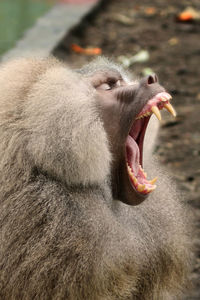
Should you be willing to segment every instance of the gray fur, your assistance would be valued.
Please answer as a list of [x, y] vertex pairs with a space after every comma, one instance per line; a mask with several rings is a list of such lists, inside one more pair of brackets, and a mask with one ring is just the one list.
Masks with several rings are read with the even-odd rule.
[[[180, 203], [176, 191], [171, 188], [171, 181], [159, 166], [156, 172], [160, 172], [160, 183], [156, 191], [141, 205], [132, 207], [112, 198], [110, 183], [110, 165], [112, 158], [109, 148], [109, 142], [95, 102], [95, 89], [80, 75], [70, 70], [54, 59], [24, 59], [11, 62], [2, 66], [0, 70], [0, 240], [0, 300], [48, 300], [53, 299], [84, 300], [164, 300], [181, 299], [181, 293], [185, 284], [188, 269], [189, 245], [187, 215], [184, 206]], [[148, 172], [150, 177], [156, 166], [151, 159]], [[92, 68], [99, 69], [99, 63], [95, 63]]]
[[[130, 72], [129, 74], [128, 70], [123, 69], [121, 65], [117, 64], [111, 60], [105, 57], [99, 56], [98, 58], [84, 66], [81, 69], [75, 70], [79, 73], [86, 77], [90, 76], [97, 72], [104, 72], [110, 70], [114, 70], [120, 73], [125, 81], [130, 81], [131, 77]], [[109, 65], [109, 69], [108, 67]]]

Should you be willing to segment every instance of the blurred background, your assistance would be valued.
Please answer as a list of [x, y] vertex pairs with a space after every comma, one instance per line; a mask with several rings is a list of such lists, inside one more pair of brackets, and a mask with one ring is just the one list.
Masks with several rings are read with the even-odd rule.
[[42, 16], [46, 12], [55, 4], [56, 0], [0, 0], [0, 56], [6, 51], [14, 46], [16, 41], [21, 38], [25, 29], [30, 28], [34, 24], [38, 17]]

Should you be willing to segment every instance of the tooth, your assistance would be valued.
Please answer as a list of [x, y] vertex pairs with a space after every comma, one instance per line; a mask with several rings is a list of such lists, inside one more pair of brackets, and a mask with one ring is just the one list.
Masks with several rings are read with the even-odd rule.
[[127, 167], [128, 165], [128, 171], [129, 175], [133, 181], [136, 186], [138, 186], [138, 182], [136, 177], [135, 177], [133, 172], [131, 168], [131, 166], [130, 168], [128, 164]]
[[170, 103], [166, 103], [165, 105], [164, 103], [164, 106], [168, 111], [169, 112], [175, 117], [176, 117], [176, 112], [173, 107]]
[[146, 186], [143, 184], [144, 185], [140, 184], [139, 184], [137, 188], [138, 191], [140, 192], [144, 191]]
[[155, 185], [153, 184], [157, 181], [158, 177], [156, 177], [150, 181], [148, 182], [152, 185]]
[[170, 94], [166, 93], [165, 95], [168, 100], [172, 99], [172, 96]]
[[156, 189], [156, 185], [155, 185], [150, 188], [147, 187], [147, 189], [146, 187], [147, 193], [149, 193]]
[[152, 111], [156, 116], [159, 121], [161, 121], [162, 117], [161, 119], [161, 115], [160, 112], [157, 106], [153, 106], [151, 109]]
[[137, 178], [134, 176], [132, 177], [135, 185], [137, 186], [138, 184]]
[[167, 99], [169, 98], [166, 98], [163, 96], [159, 99], [162, 99], [160, 100], [164, 102], [169, 100]]
[[133, 174], [131, 167], [127, 164], [128, 173], [131, 174]]
[[132, 169], [129, 167], [128, 168], [128, 173], [131, 175], [133, 175]]

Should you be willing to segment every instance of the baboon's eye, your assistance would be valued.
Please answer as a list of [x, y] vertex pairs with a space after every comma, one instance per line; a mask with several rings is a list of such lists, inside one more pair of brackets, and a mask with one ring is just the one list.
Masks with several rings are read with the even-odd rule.
[[112, 86], [108, 83], [103, 83], [97, 88], [104, 90], [111, 90]]
[[114, 88], [119, 87], [121, 86], [122, 82], [119, 78], [119, 80], [113, 79], [108, 79], [107, 82], [101, 83], [98, 88], [104, 90], [110, 90]]

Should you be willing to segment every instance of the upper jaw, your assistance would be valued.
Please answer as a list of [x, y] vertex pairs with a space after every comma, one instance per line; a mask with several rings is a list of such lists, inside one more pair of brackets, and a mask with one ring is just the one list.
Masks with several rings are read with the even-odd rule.
[[[159, 121], [161, 120], [161, 116], [159, 112], [159, 110], [163, 109], [164, 106], [168, 111], [169, 103], [169, 102], [172, 98], [170, 94], [164, 91], [158, 93], [146, 102], [145, 106], [142, 109], [136, 117], [136, 120], [141, 118], [149, 116], [153, 113], [155, 114]], [[173, 112], [172, 115], [176, 116], [174, 109], [169, 112]]]

